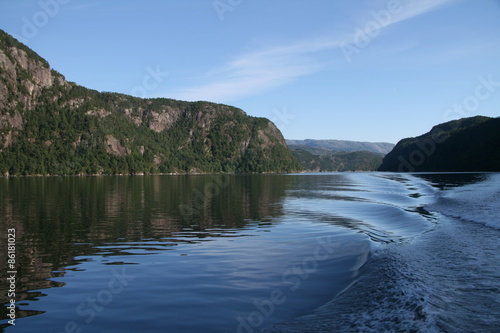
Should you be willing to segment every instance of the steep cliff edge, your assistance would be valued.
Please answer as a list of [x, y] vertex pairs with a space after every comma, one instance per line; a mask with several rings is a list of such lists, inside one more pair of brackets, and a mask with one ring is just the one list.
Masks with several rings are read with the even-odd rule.
[[288, 150], [283, 136], [273, 123], [266, 119], [248, 116], [243, 110], [234, 107], [207, 102], [187, 102], [161, 98], [143, 99], [116, 93], [104, 93], [82, 87], [66, 80], [63, 76], [50, 68], [48, 62], [0, 29], [0, 175], [36, 175], [172, 173], [221, 172], [237, 173], [284, 172], [300, 170], [300, 166]]

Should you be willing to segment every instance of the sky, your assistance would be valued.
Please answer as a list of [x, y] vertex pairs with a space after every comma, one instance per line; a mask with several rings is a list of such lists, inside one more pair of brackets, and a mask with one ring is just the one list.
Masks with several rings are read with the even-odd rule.
[[42, 56], [68, 80], [92, 89], [122, 93], [147, 98], [164, 97], [192, 101], [205, 100], [239, 107], [252, 116], [265, 117], [274, 121], [287, 139], [329, 139], [395, 143], [403, 138], [421, 135], [437, 124], [459, 118], [480, 115], [500, 117], [500, 0], [160, 0], [0, 0], [0, 27]]

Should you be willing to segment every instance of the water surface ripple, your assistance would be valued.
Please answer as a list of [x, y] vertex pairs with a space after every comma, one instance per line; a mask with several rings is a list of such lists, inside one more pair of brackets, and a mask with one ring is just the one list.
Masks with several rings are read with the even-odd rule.
[[[468, 184], [481, 184], [489, 178], [484, 175], [439, 179], [432, 175], [407, 175], [384, 173], [334, 173], [330, 174], [146, 176], [126, 177], [61, 177], [0, 179], [0, 229], [16, 228], [17, 256], [16, 326], [7, 324], [7, 286], [1, 285], [0, 296], [4, 304], [0, 329], [9, 332], [62, 332], [66, 331], [123, 332], [257, 332], [267, 327], [274, 332], [320, 332], [324, 328], [344, 329], [349, 326], [355, 331], [403, 328], [436, 327], [454, 331], [462, 322], [441, 315], [437, 310], [459, 295], [468, 295], [468, 302], [473, 301], [478, 287], [474, 274], [461, 273], [461, 263], [447, 263], [447, 268], [439, 267], [442, 262], [427, 257], [441, 253], [445, 257], [458, 255], [463, 246], [470, 246], [467, 236], [450, 251], [435, 251], [443, 242], [441, 231], [466, 203], [455, 204], [459, 198], [442, 195]], [[450, 268], [466, 281], [458, 287], [452, 284], [434, 298], [431, 291], [442, 286]], [[498, 285], [490, 280], [499, 272], [495, 267], [488, 267], [484, 281], [478, 282], [485, 295], [498, 289]], [[492, 258], [498, 244], [492, 235], [489, 244]], [[388, 316], [402, 325], [383, 326]], [[0, 269], [7, 272], [6, 262], [2, 261]], [[477, 269], [490, 264], [489, 257]], [[464, 250], [464, 256], [478, 257]], [[371, 304], [380, 310], [373, 313]]]

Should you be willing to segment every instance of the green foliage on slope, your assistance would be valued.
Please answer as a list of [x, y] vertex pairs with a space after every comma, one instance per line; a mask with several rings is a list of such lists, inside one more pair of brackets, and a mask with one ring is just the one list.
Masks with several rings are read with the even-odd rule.
[[370, 171], [377, 170], [382, 161], [383, 155], [367, 151], [343, 152], [333, 152], [326, 154], [317, 155], [303, 149], [291, 149], [293, 155], [301, 164], [303, 168], [309, 171], [323, 172], [336, 171]]
[[267, 119], [248, 116], [239, 108], [207, 102], [187, 102], [161, 98], [155, 99], [142, 99], [115, 93], [103, 93], [68, 82], [58, 73], [49, 69], [47, 62], [31, 50], [0, 30], [0, 92], [5, 96], [0, 96], [0, 174], [19, 175], [39, 175], [114, 174], [212, 172], [235, 173], [286, 172], [301, 170], [300, 166], [287, 149], [284, 139], [278, 129]]

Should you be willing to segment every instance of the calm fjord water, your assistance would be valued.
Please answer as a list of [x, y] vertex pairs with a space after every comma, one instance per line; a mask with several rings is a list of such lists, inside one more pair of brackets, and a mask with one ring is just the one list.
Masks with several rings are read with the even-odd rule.
[[439, 174], [341, 173], [337, 174], [264, 175], [206, 175], [172, 176], [20, 178], [0, 179], [1, 276], [7, 275], [6, 232], [11, 228], [16, 229], [16, 326], [7, 324], [8, 284], [0, 285], [0, 300], [4, 303], [0, 331], [16, 332], [257, 332], [266, 328], [270, 332], [402, 331], [494, 331], [500, 327], [500, 213], [500, 174]]

